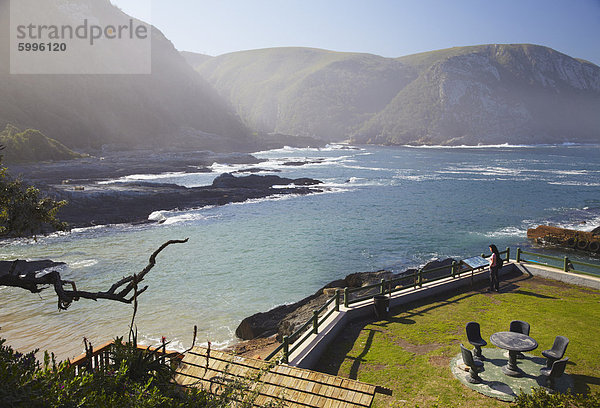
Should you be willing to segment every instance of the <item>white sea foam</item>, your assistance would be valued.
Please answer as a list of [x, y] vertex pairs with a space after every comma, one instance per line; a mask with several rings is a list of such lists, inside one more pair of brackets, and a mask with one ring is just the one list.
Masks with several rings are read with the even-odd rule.
[[197, 209], [191, 209], [179, 211], [156, 211], [150, 214], [148, 218], [149, 220], [158, 222], [165, 225], [170, 225], [189, 222], [206, 220], [217, 219], [221, 217], [220, 214], [206, 214], [206, 211], [215, 206], [208, 206]]
[[353, 191], [358, 189], [362, 187], [385, 186], [392, 185], [394, 184], [393, 180], [387, 179], [371, 179], [355, 177], [352, 177], [347, 180], [343, 182], [337, 179], [327, 179], [323, 180], [323, 184], [316, 186], [317, 187], [333, 188], [342, 190]]
[[164, 222], [167, 218], [165, 214], [169, 212], [165, 210], [158, 210], [160, 211], [155, 211], [151, 213], [148, 217], [148, 220], [151, 221], [160, 222]]
[[340, 166], [350, 169], [360, 170], [375, 171], [395, 171], [392, 169], [381, 168], [373, 167], [369, 167], [354, 165], [343, 164]]
[[[254, 166], [235, 164], [224, 164], [214, 163], [209, 168], [215, 173], [245, 173], [244, 170], [255, 168], [261, 169], [261, 171], [251, 173], [262, 174], [275, 172], [292, 170], [298, 168], [325, 167], [333, 165], [351, 156], [329, 157], [304, 157], [289, 156], [287, 157], [273, 157]], [[297, 165], [290, 165], [285, 163], [300, 163]]]
[[409, 181], [414, 181], [418, 182], [427, 181], [438, 180], [442, 179], [441, 177], [435, 174], [411, 174], [407, 172], [401, 172], [401, 173], [394, 175], [393, 178], [394, 179]]
[[527, 233], [527, 228], [521, 228], [513, 226], [508, 226], [510, 227], [505, 227], [495, 231], [484, 233], [478, 233], [476, 234], [491, 238], [514, 237], [525, 237]]
[[553, 185], [572, 186], [593, 187], [600, 187], [600, 183], [577, 181], [548, 181], [548, 184]]
[[111, 224], [106, 224], [102, 225], [98, 225], [86, 227], [77, 228], [73, 228], [71, 231], [72, 234], [83, 233], [96, 230], [104, 229], [115, 225]]
[[[552, 224], [561, 228], [578, 230], [585, 231], [590, 231], [599, 226], [600, 226], [600, 215], [592, 218], [584, 220], [564, 221]], [[585, 221], [585, 223], [582, 222]]]
[[[245, 164], [224, 164], [215, 162], [210, 166], [209, 167], [213, 173], [232, 173], [245, 169], [252, 167], [251, 165]], [[262, 165], [261, 163], [261, 167], [263, 167]]]
[[70, 263], [69, 262], [69, 267], [72, 269], [77, 269], [89, 267], [96, 265], [99, 261], [95, 259], [88, 259], [86, 260], [81, 260]]
[[476, 149], [499, 148], [528, 148], [551, 147], [555, 147], [582, 146], [598, 146], [598, 144], [584, 144], [568, 142], [565, 142], [561, 144], [510, 144], [506, 143], [502, 144], [478, 145], [458, 145], [454, 146], [440, 145], [422, 145], [418, 146], [412, 145], [402, 145], [402, 147], [420, 149]]
[[99, 181], [97, 184], [110, 184], [127, 182], [140, 181], [147, 181], [178, 177], [184, 175], [188, 175], [201, 174], [203, 173], [196, 173], [174, 172], [165, 172], [167, 173], [151, 174], [134, 174], [121, 177], [116, 179], [112, 179], [103, 181]]
[[351, 150], [362, 151], [365, 149], [355, 146], [348, 144], [338, 143], [336, 144], [328, 144], [324, 147], [319, 148], [319, 147], [314, 148], [312, 147], [300, 148], [296, 147], [284, 146], [283, 148], [260, 151], [251, 153], [256, 156], [261, 155], [281, 153], [298, 152], [310, 153], [321, 152], [342, 151]]
[[522, 170], [523, 169], [494, 166], [467, 166], [463, 167], [448, 167], [447, 169], [436, 171], [436, 173], [445, 174], [469, 174], [486, 175], [495, 176], [499, 175], [504, 176], [509, 175], [516, 176], [521, 174]]

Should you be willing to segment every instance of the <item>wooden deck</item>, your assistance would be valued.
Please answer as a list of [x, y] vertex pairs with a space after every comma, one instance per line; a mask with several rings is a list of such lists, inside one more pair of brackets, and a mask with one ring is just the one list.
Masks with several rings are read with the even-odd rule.
[[212, 393], [220, 394], [227, 384], [237, 380], [250, 380], [251, 390], [257, 398], [253, 401], [253, 406], [262, 406], [270, 402], [282, 401], [285, 407], [318, 407], [337, 408], [370, 407], [376, 392], [382, 392], [379, 387], [354, 380], [311, 371], [285, 365], [271, 365], [265, 361], [236, 356], [223, 352], [196, 347], [185, 354], [178, 371], [175, 381], [183, 386], [194, 387], [202, 387]]

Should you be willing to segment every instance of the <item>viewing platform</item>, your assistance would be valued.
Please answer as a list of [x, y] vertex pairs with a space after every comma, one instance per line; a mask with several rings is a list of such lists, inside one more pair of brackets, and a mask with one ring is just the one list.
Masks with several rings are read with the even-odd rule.
[[[600, 293], [600, 277], [570, 269], [581, 264], [567, 259], [549, 257], [557, 266], [541, 265], [538, 254], [517, 250], [512, 260], [508, 249], [501, 253], [506, 260], [500, 274], [500, 293], [486, 293], [488, 274], [486, 267], [469, 268], [460, 262], [434, 270], [416, 272], [414, 276], [400, 278], [405, 282], [386, 281], [351, 291], [340, 291], [300, 329], [293, 342], [287, 340], [267, 358], [267, 362], [218, 353], [223, 362], [220, 367], [201, 369], [206, 360], [206, 352], [198, 347], [186, 354], [179, 378], [183, 383], [190, 383], [181, 375], [190, 374], [202, 383], [207, 375], [199, 372], [218, 371], [241, 364], [256, 369], [258, 364], [276, 371], [295, 372], [313, 379], [310, 388], [314, 396], [304, 396], [309, 406], [333, 406], [316, 396], [329, 380], [320, 374], [357, 381], [370, 386], [369, 395], [384, 405], [400, 400], [415, 401], [425, 398], [442, 404], [461, 399], [475, 406], [502, 406], [497, 404], [514, 399], [520, 388], [526, 393], [543, 383], [537, 372], [542, 365], [541, 351], [550, 347], [556, 335], [567, 335], [571, 340], [566, 374], [558, 384], [558, 390], [580, 392], [600, 391], [600, 361], [596, 355], [600, 330], [596, 324], [600, 316], [597, 306]], [[514, 319], [523, 319], [531, 323], [531, 335], [540, 345], [538, 350], [526, 354], [527, 361], [518, 363], [528, 375], [522, 379], [509, 379], [493, 373], [507, 362], [506, 352], [490, 344], [482, 350], [492, 359], [481, 376], [491, 391], [487, 393], [464, 393], [464, 383], [456, 370], [460, 343], [468, 344], [463, 328], [467, 321], [479, 321], [483, 336], [488, 338], [494, 333], [508, 330], [508, 323]], [[371, 397], [339, 397], [344, 393], [357, 392], [347, 386], [345, 391], [337, 391], [338, 403], [345, 398], [347, 403], [361, 403]], [[376, 312], [373, 299], [375, 295], [385, 297], [387, 307]], [[294, 380], [279, 381], [276, 385], [269, 379], [269, 386], [293, 387]], [[237, 375], [248, 378], [251, 374], [236, 371]], [[498, 402], [492, 402], [488, 397], [498, 398]], [[185, 363], [193, 368], [185, 370]]]

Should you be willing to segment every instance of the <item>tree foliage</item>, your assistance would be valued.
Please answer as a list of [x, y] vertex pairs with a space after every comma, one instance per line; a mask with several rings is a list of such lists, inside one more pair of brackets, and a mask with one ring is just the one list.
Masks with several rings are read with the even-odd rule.
[[[76, 372], [75, 367], [66, 362], [57, 364], [47, 352], [43, 365], [35, 359], [35, 351], [26, 354], [22, 354], [5, 345], [5, 340], [0, 338], [0, 407], [59, 407], [63, 408], [78, 407], [195, 407], [218, 406], [209, 404], [209, 396], [200, 390], [181, 391], [171, 382], [171, 378], [135, 377], [131, 375], [131, 364], [125, 359], [114, 360], [105, 370]], [[123, 344], [121, 349], [132, 349], [133, 345]], [[157, 365], [147, 365], [148, 370], [155, 369]], [[129, 355], [137, 357], [129, 351]]]
[[43, 195], [40, 190], [32, 186], [25, 186], [21, 180], [11, 178], [6, 168], [2, 166], [2, 157], [0, 154], [0, 237], [15, 237], [35, 235], [53, 230], [66, 230], [68, 226], [57, 218], [57, 211], [68, 203], [65, 201], [59, 201]]
[[[254, 407], [257, 395], [256, 386], [260, 377], [228, 383], [218, 394], [212, 394], [200, 388], [183, 388], [173, 382], [175, 372], [170, 361], [153, 358], [152, 351], [138, 347], [135, 342], [124, 342], [117, 337], [106, 366], [102, 369], [96, 370], [81, 369], [77, 372], [74, 365], [64, 362], [57, 364], [52, 356], [46, 352], [43, 365], [34, 358], [37, 350], [26, 354], [22, 354], [5, 345], [5, 340], [0, 337], [0, 407], [49, 407], [53, 408], [116, 407], [137, 407], [141, 408], [160, 407], [202, 407], [211, 408], [230, 407], [249, 408]], [[282, 400], [276, 400], [261, 406], [274, 408], [283, 406]], [[161, 372], [167, 375], [156, 375]]]
[[66, 160], [84, 157], [87, 156], [75, 152], [56, 140], [48, 137], [38, 130], [28, 129], [21, 131], [13, 125], [8, 124], [0, 134], [0, 144], [6, 146], [5, 157], [6, 163], [24, 163], [48, 161]]

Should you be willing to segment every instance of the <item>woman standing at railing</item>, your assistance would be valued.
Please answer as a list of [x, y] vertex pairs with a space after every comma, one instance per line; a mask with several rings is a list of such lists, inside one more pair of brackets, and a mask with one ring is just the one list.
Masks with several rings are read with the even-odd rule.
[[491, 244], [489, 247], [491, 254], [489, 262], [490, 262], [490, 287], [488, 291], [490, 292], [494, 290], [499, 293], [499, 281], [498, 272], [500, 268], [500, 255], [498, 250], [495, 244]]

